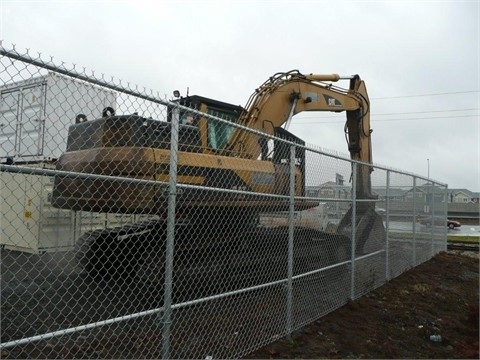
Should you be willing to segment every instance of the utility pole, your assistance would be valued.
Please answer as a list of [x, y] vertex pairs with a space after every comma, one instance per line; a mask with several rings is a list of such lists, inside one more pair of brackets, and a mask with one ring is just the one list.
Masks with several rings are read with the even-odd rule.
[[428, 157], [427, 159], [427, 171], [428, 169], [427, 177], [429, 180], [430, 176], [430, 165]]

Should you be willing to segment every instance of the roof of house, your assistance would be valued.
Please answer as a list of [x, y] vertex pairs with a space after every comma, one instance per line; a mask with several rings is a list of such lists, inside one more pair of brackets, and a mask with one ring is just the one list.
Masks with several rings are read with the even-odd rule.
[[445, 188], [443, 187], [438, 186], [430, 184], [422, 184], [424, 185], [419, 185], [414, 188], [413, 187], [408, 190], [409, 193], [415, 189], [416, 192], [420, 191], [426, 193], [432, 193], [432, 188], [434, 189], [434, 193], [441, 193], [445, 191]]
[[[406, 190], [392, 187], [388, 189], [388, 193], [389, 197], [395, 197], [402, 196], [407, 192]], [[384, 197], [387, 195], [387, 191], [386, 187], [373, 187], [372, 190], [372, 192], [379, 195], [380, 196]]]
[[316, 186], [306, 186], [307, 189], [320, 189], [329, 187], [332, 188], [347, 189], [351, 189], [351, 184], [350, 186], [344, 185], [340, 185], [333, 181], [329, 181], [327, 182], [326, 182]]
[[473, 192], [467, 189], [462, 188], [460, 189], [448, 189], [448, 193], [451, 194], [455, 195], [461, 192], [462, 192], [466, 195], [472, 198], [478, 198], [480, 197], [480, 193], [476, 192]]

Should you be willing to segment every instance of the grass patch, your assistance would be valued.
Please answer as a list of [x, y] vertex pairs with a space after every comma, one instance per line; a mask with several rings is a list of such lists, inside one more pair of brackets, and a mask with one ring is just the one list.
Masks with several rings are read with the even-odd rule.
[[448, 235], [447, 237], [447, 241], [453, 243], [457, 242], [468, 243], [480, 243], [480, 235]]

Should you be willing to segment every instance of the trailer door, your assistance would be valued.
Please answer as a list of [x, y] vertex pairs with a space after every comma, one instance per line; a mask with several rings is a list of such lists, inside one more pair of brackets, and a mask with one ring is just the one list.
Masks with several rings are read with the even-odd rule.
[[42, 82], [28, 86], [24, 86], [2, 91], [0, 95], [0, 112], [1, 116], [0, 129], [1, 157], [12, 157], [16, 159], [33, 156], [42, 155], [43, 149], [43, 137], [45, 113], [45, 99], [46, 83]]

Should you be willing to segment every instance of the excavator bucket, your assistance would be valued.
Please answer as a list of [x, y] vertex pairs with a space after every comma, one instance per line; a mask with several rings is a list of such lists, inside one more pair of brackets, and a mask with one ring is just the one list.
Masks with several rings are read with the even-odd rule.
[[[357, 208], [355, 216], [355, 255], [361, 255], [371, 253], [383, 249], [386, 239], [386, 233], [382, 218], [379, 214], [375, 212], [374, 207], [369, 205], [365, 207], [363, 204]], [[352, 238], [352, 223], [353, 211], [351, 207], [341, 220], [337, 228], [337, 234], [343, 235]]]

